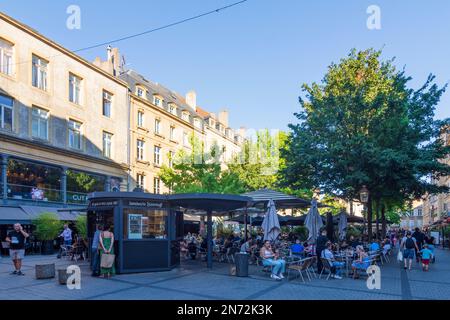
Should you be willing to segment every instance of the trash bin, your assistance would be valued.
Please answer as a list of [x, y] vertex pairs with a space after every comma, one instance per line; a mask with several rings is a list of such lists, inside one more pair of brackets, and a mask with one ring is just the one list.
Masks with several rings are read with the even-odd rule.
[[249, 255], [246, 253], [236, 253], [235, 255], [236, 275], [236, 276], [241, 277], [248, 277], [248, 263]]

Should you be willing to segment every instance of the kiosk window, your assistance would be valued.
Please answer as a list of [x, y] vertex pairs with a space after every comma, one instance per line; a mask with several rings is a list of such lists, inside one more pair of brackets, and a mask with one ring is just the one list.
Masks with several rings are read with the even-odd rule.
[[124, 220], [124, 239], [167, 239], [167, 213], [165, 210], [145, 209], [139, 209], [125, 208], [123, 212]]

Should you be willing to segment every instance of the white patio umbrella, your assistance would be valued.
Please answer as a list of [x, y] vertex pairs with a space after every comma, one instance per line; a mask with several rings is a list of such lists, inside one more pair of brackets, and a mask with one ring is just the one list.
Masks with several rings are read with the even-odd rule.
[[264, 240], [267, 240], [272, 241], [276, 240], [279, 235], [281, 231], [280, 225], [277, 213], [274, 202], [271, 198], [269, 201], [268, 209], [261, 226], [264, 231]]
[[323, 226], [323, 222], [322, 218], [319, 213], [317, 204], [317, 200], [313, 199], [311, 202], [311, 207], [309, 210], [305, 220], [305, 225], [309, 232], [308, 241], [313, 242], [315, 242], [319, 234], [320, 230]]
[[341, 240], [345, 239], [347, 227], [348, 222], [347, 221], [347, 216], [345, 211], [341, 211], [339, 215], [338, 229], [339, 233], [339, 239]]

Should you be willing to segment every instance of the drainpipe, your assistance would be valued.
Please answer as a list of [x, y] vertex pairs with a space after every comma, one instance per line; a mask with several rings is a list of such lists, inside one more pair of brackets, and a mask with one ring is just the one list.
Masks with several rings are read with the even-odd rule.
[[1, 181], [3, 188], [3, 195], [2, 193], [3, 204], [6, 204], [7, 200], [7, 193], [8, 195], [7, 188], [7, 172], [8, 156], [4, 154], [2, 156], [1, 167], [2, 165], [1, 176]]
[[128, 103], [127, 110], [128, 117], [127, 126], [127, 164], [128, 168], [127, 181], [127, 192], [130, 192], [131, 180], [131, 160], [130, 162], [131, 156], [131, 146], [130, 148], [131, 134], [131, 94], [130, 89], [127, 89], [127, 105]]
[[61, 189], [62, 201], [65, 206], [66, 206], [67, 202], [67, 167], [62, 167], [61, 182]]

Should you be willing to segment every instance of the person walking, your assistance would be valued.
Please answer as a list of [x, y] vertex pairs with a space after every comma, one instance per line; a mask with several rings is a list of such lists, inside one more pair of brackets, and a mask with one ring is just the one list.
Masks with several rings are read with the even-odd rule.
[[[414, 258], [415, 252], [419, 251], [417, 246], [416, 239], [412, 237], [412, 235], [410, 231], [408, 231], [402, 241], [400, 245], [400, 249], [403, 249], [404, 268], [405, 270], [408, 268], [411, 270], [412, 262]], [[408, 262], [409, 262], [409, 266], [408, 266]]]
[[429, 265], [430, 261], [433, 257], [433, 252], [428, 248], [428, 244], [424, 244], [423, 248], [420, 252], [420, 253], [422, 257], [422, 267], [423, 271], [428, 271], [429, 269]]
[[419, 257], [420, 257], [419, 253], [422, 249], [425, 239], [425, 237], [424, 233], [422, 233], [420, 229], [416, 227], [415, 230], [415, 231], [412, 235], [412, 236], [416, 241], [417, 248], [416, 255], [416, 262], [419, 262]]
[[10, 245], [10, 256], [13, 262], [15, 270], [10, 274], [15, 275], [22, 275], [20, 276], [26, 275], [21, 271], [22, 263], [23, 258], [24, 260], [25, 250], [25, 241], [30, 235], [24, 231], [22, 226], [17, 222], [14, 226], [14, 230], [7, 234], [6, 240]]
[[[111, 231], [111, 229], [109, 225], [105, 225], [104, 229], [101, 233], [99, 238], [100, 250], [100, 261], [101, 263], [102, 256], [105, 254], [114, 254], [114, 235]], [[115, 274], [115, 267], [114, 262], [111, 267], [101, 267], [100, 270], [100, 276], [105, 278], [109, 278], [113, 275]]]
[[329, 240], [327, 237], [327, 233], [326, 229], [324, 229], [321, 231], [321, 235], [317, 238], [316, 243], [317, 266], [318, 272], [319, 273], [321, 273], [323, 268], [323, 265], [320, 258], [323, 250], [326, 248], [327, 243]]
[[95, 233], [94, 234], [92, 243], [91, 248], [91, 262], [92, 276], [96, 277], [100, 275], [100, 266], [99, 249], [99, 245], [101, 233], [103, 229], [102, 225], [97, 225], [97, 228]]
[[67, 224], [64, 224], [64, 229], [60, 235], [60, 237], [62, 237], [64, 241], [64, 246], [68, 246], [72, 245], [72, 231], [68, 226]]

